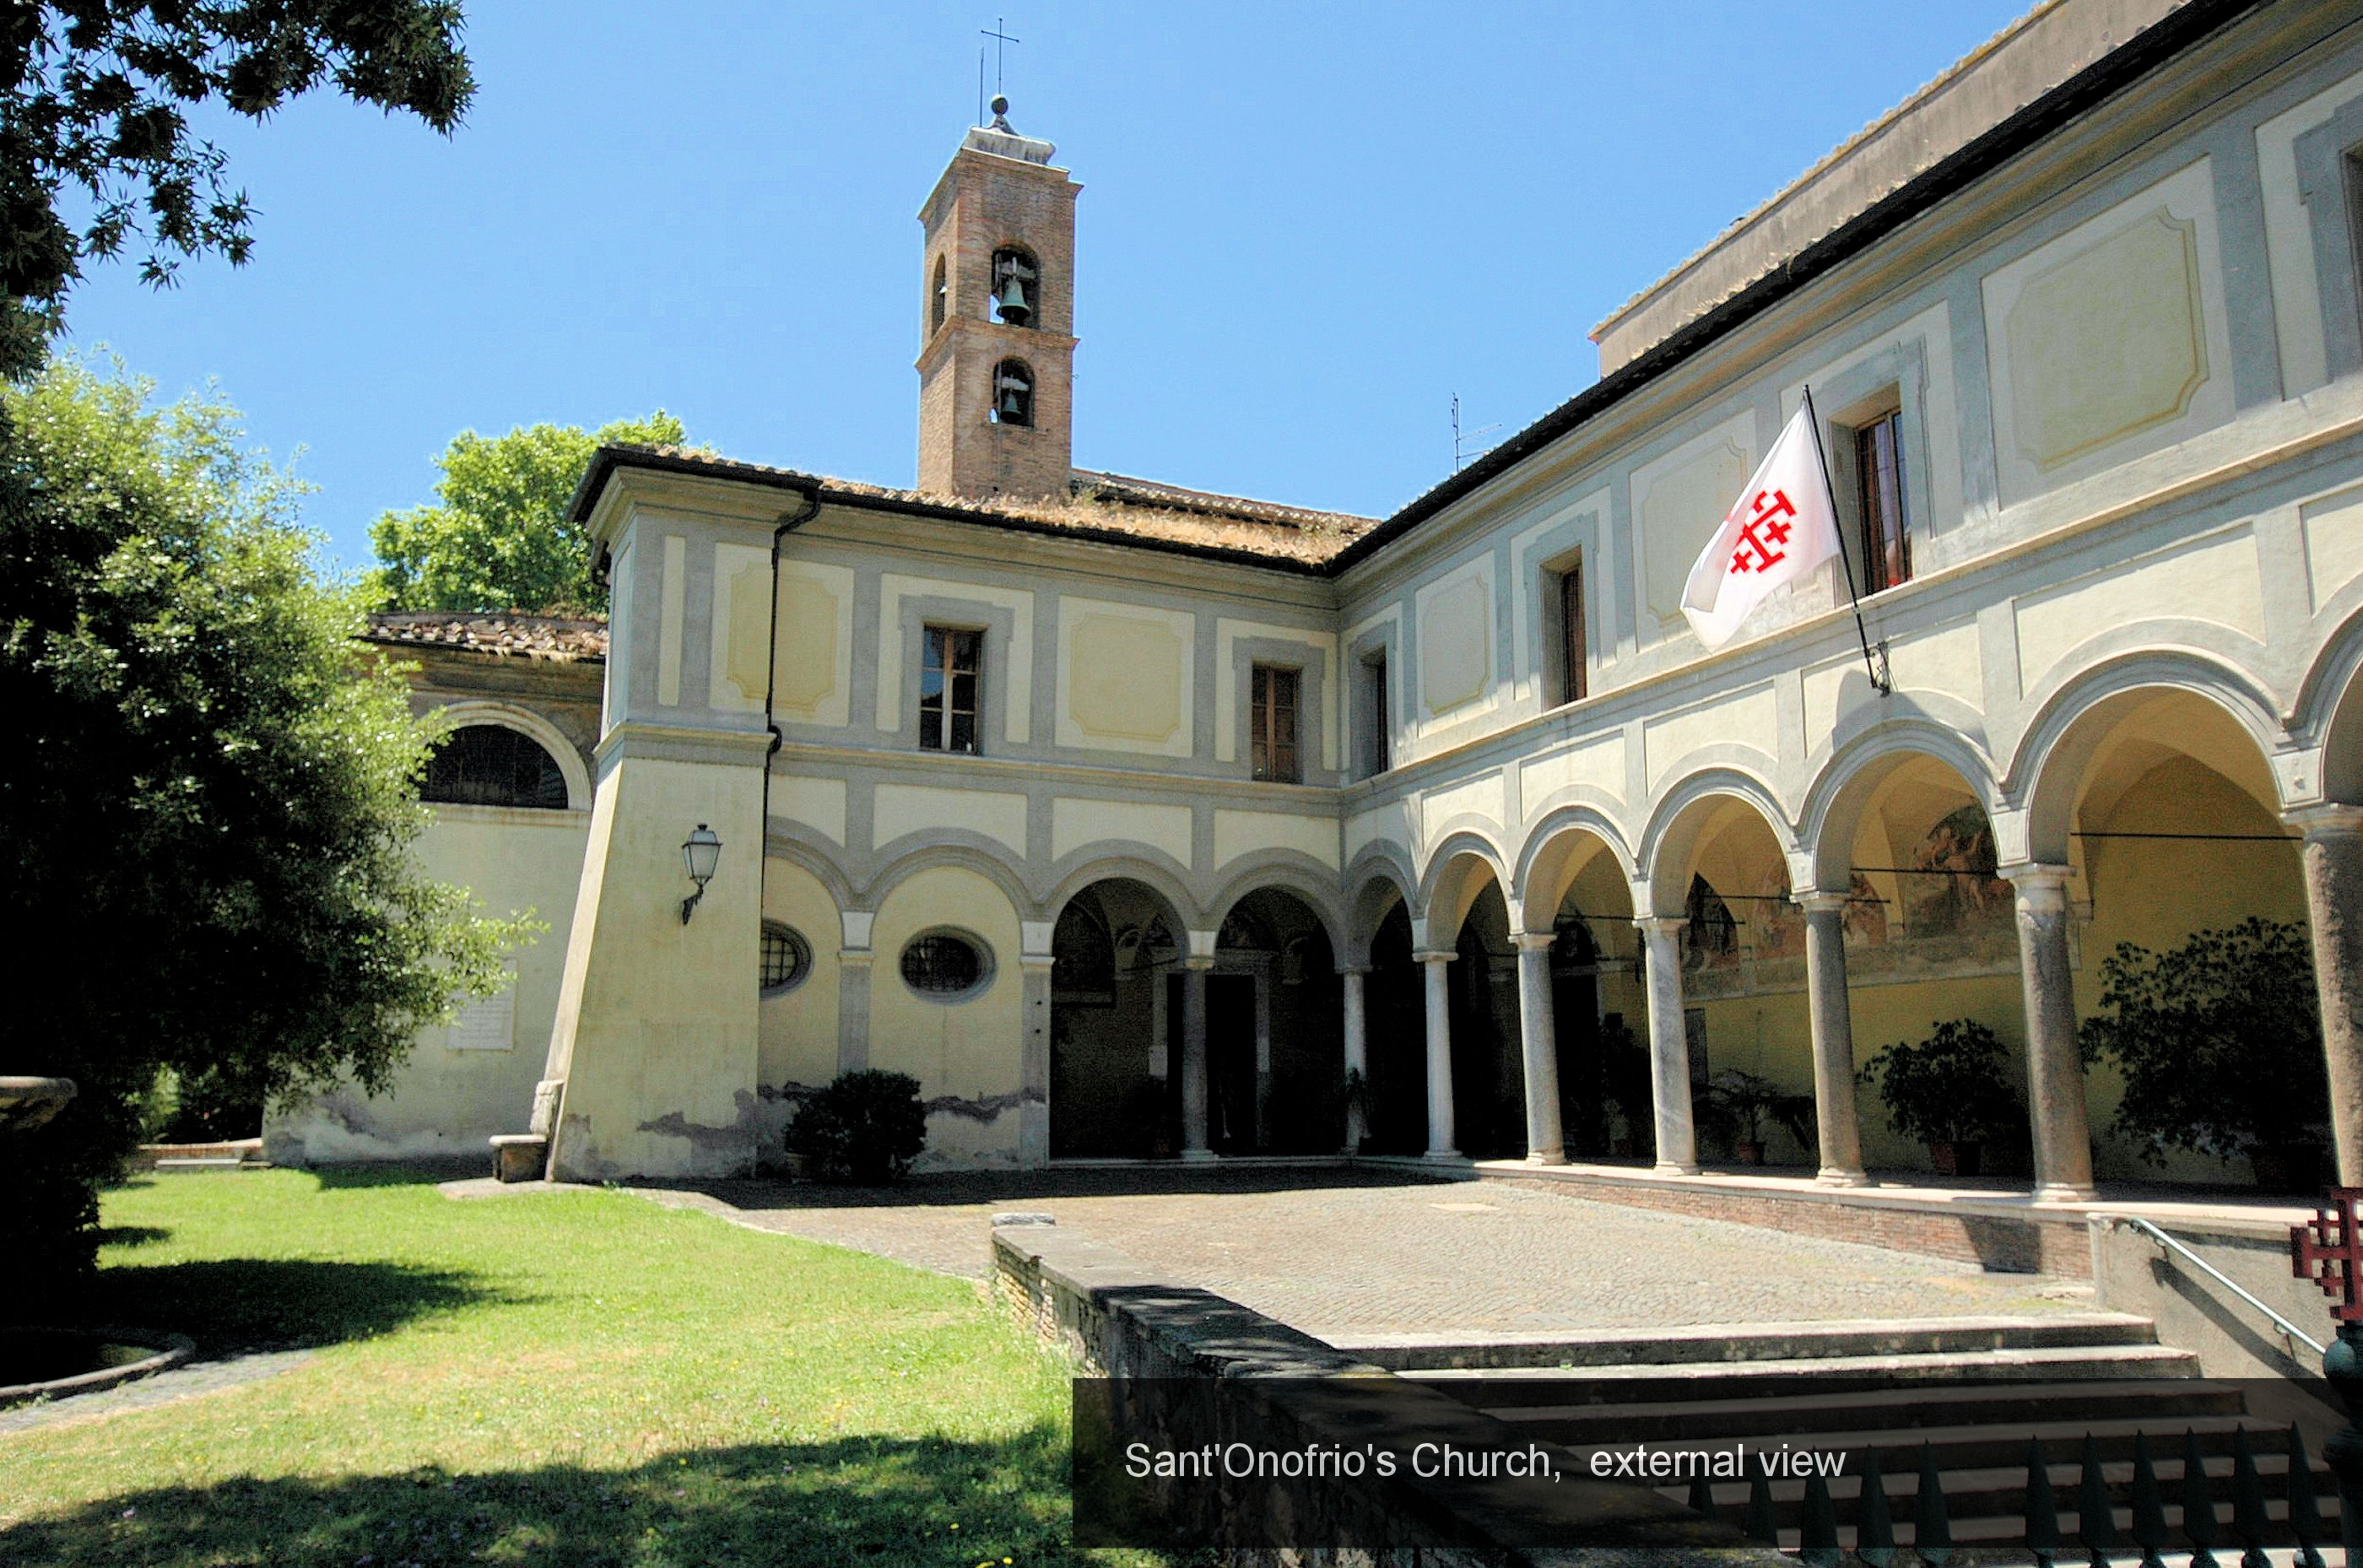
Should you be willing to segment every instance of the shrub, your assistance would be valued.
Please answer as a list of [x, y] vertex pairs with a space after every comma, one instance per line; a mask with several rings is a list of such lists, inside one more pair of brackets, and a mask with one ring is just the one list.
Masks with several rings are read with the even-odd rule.
[[787, 1149], [801, 1158], [804, 1173], [817, 1180], [871, 1185], [901, 1182], [925, 1146], [926, 1110], [919, 1098], [920, 1082], [906, 1074], [880, 1069], [845, 1073], [804, 1099], [786, 1131]]
[[2085, 1061], [2111, 1060], [2124, 1073], [2125, 1088], [2113, 1127], [2133, 1139], [2143, 1160], [2160, 1163], [2168, 1147], [2232, 1159], [2265, 1149], [2319, 1143], [2329, 1120], [2328, 1093], [2311, 952], [2301, 926], [2252, 918], [2234, 928], [2197, 931], [2180, 948], [2162, 954], [2125, 942], [2102, 964], [2101, 1010], [2080, 1028], [2080, 1043]]
[[1971, 1019], [1951, 1019], [1938, 1023], [1931, 1035], [1918, 1045], [1898, 1042], [1880, 1051], [1858, 1073], [1858, 1082], [1875, 1086], [1895, 1129], [1905, 1136], [1928, 1144], [1980, 1142], [2016, 1125], [2021, 1117], [2018, 1099], [2007, 1081], [2005, 1051], [1991, 1029]]

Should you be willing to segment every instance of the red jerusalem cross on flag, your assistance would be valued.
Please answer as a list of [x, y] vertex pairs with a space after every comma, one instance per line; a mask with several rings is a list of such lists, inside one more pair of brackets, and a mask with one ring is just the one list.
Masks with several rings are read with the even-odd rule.
[[1689, 575], [1681, 606], [1694, 631], [1710, 651], [1727, 643], [1747, 616], [1774, 589], [1799, 579], [1839, 553], [1835, 512], [1808, 405], [1801, 406], [1708, 543]]

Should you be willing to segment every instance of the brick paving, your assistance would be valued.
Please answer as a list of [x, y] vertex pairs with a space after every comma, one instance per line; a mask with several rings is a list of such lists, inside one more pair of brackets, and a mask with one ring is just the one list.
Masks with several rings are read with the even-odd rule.
[[865, 1192], [766, 1183], [710, 1183], [694, 1190], [641, 1189], [660, 1202], [711, 1210], [738, 1223], [873, 1252], [941, 1272], [981, 1276], [987, 1267], [990, 1216], [1010, 1208], [1045, 1213], [1150, 1265], [1315, 1333], [1335, 1337], [1392, 1332], [1510, 1332], [1705, 1323], [1916, 1318], [2090, 1309], [2090, 1291], [2037, 1275], [1988, 1273], [1969, 1264], [1838, 1240], [1578, 1199], [1503, 1184], [1428, 1180], [1398, 1171], [1287, 1167], [1199, 1171], [1120, 1169], [915, 1178], [905, 1189]]

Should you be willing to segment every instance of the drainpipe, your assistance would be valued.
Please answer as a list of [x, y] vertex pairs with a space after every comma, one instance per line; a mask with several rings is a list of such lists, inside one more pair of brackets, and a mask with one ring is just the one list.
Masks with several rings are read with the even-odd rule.
[[773, 715], [779, 608], [778, 604], [782, 544], [786, 535], [815, 516], [821, 506], [817, 490], [801, 490], [801, 509], [780, 516], [771, 544], [771, 598], [768, 609], [767, 662], [764, 721], [770, 738], [763, 764], [760, 831], [763, 840], [759, 846], [758, 893], [759, 919], [762, 909], [767, 880], [769, 806], [772, 761], [783, 744], [783, 736]]

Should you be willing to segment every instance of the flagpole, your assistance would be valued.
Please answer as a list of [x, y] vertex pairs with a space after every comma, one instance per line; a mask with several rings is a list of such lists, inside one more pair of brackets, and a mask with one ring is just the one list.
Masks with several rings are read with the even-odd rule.
[[[1868, 673], [1874, 688], [1883, 695], [1892, 694], [1892, 680], [1873, 654], [1860, 606], [1856, 581], [1842, 527], [1839, 530], [1838, 550]], [[1835, 490], [1818, 417], [1809, 383], [1803, 389], [1803, 398], [1825, 492], [1835, 504]]]

